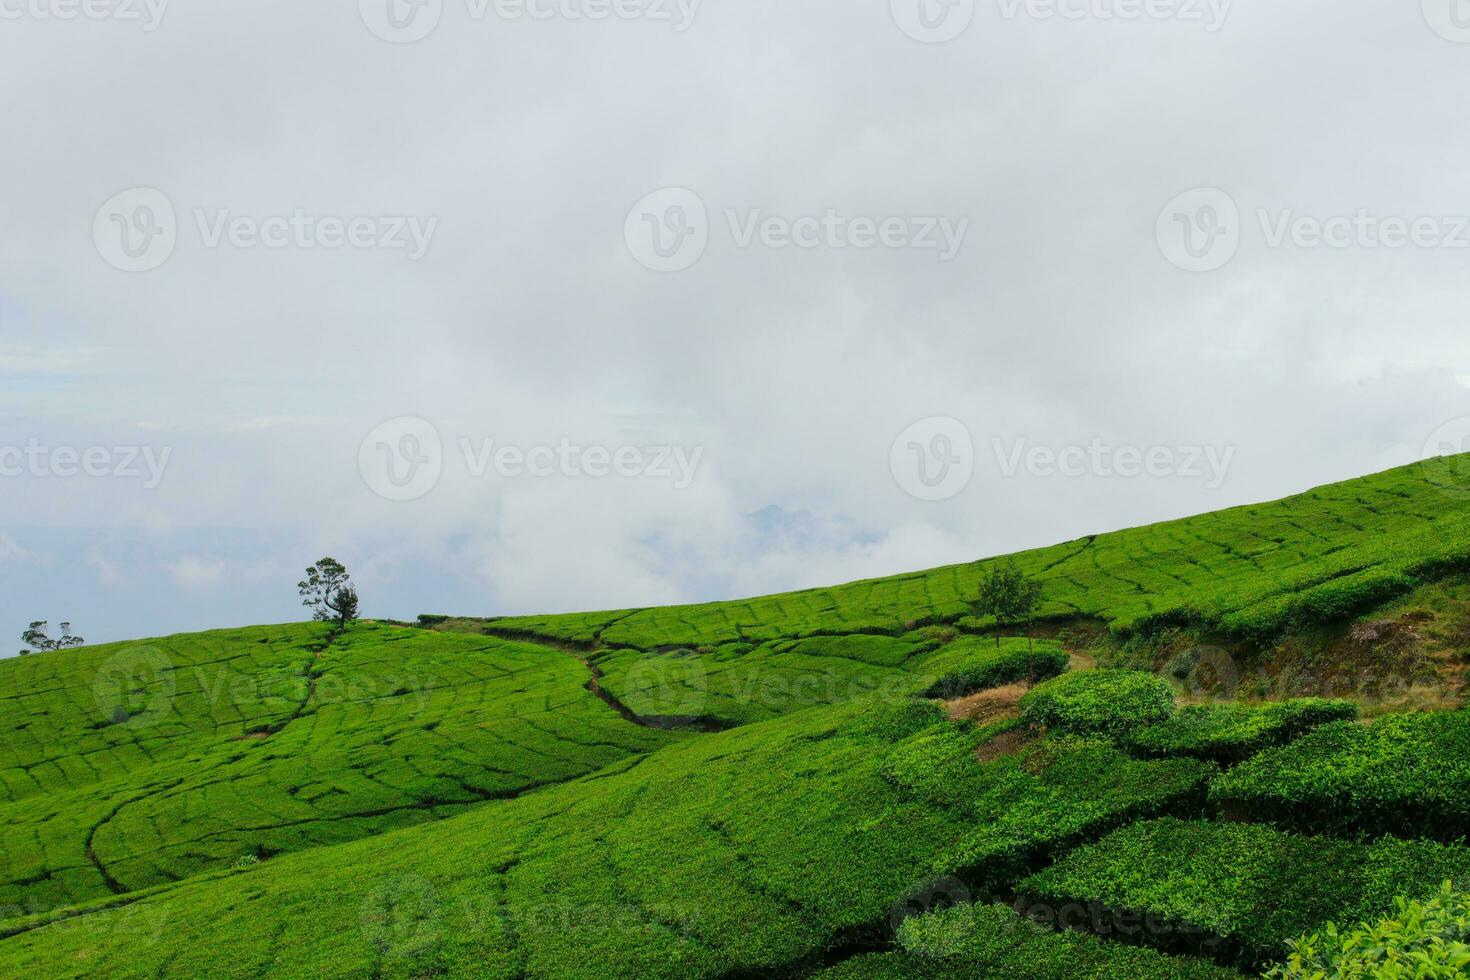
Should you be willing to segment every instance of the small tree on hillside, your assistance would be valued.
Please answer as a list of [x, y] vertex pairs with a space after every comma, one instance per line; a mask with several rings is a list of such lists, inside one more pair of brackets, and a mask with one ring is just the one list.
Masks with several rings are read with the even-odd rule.
[[[1040, 600], [1042, 591], [1040, 584], [1027, 578], [1014, 560], [1008, 560], [991, 568], [982, 582], [979, 599], [975, 606], [976, 615], [993, 615], [998, 627], [1019, 625], [1029, 620]], [[1000, 633], [996, 633], [996, 645], [1000, 645]]]
[[322, 559], [307, 569], [307, 578], [297, 584], [304, 605], [312, 609], [316, 620], [334, 623], [340, 631], [356, 620], [358, 613], [358, 595], [344, 566], [333, 558], [328, 557]]
[[[60, 623], [61, 638], [54, 640], [49, 637], [47, 621], [35, 621], [23, 632], [22, 641], [36, 652], [48, 652], [82, 646], [86, 643], [84, 639], [71, 633], [72, 625], [68, 622]], [[32, 651], [22, 651], [23, 656]]]

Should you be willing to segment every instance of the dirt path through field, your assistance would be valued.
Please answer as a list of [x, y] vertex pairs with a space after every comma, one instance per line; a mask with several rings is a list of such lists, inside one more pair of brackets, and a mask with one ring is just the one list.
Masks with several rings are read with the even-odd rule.
[[1019, 715], [1019, 701], [1030, 688], [1030, 684], [1018, 683], [982, 691], [945, 703], [951, 721], [970, 720], [979, 725], [989, 724]]
[[[959, 699], [944, 702], [951, 721], [970, 720], [981, 726], [1019, 716], [1019, 701], [1031, 688], [1030, 684], [1022, 682], [976, 692]], [[1069, 670], [1073, 672], [1092, 670], [1096, 668], [1096, 661], [1092, 656], [1076, 651], [1069, 650], [1070, 659]]]

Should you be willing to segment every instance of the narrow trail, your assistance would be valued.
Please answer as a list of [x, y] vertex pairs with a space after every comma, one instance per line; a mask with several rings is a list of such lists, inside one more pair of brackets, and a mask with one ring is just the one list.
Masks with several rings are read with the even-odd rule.
[[[714, 733], [729, 730], [734, 724], [712, 717], [639, 715], [603, 685], [604, 672], [592, 659], [591, 655], [603, 648], [599, 640], [584, 642], [560, 640], [523, 632], [498, 629], [492, 626], [482, 625], [479, 630], [485, 635], [514, 642], [525, 643], [559, 651], [582, 664], [591, 677], [582, 687], [606, 704], [628, 723], [644, 728], [667, 731], [682, 730]], [[644, 651], [636, 651], [646, 656], [658, 656]], [[672, 651], [686, 648], [673, 646]]]
[[138, 801], [134, 799], [123, 802], [113, 809], [98, 823], [91, 827], [85, 840], [85, 853], [88, 860], [99, 873], [108, 889], [115, 895], [125, 895], [129, 890], [114, 878], [96, 853], [94, 843], [97, 832], [116, 815], [125, 806], [129, 803]]
[[586, 667], [591, 676], [584, 686], [586, 690], [595, 695], [620, 715], [626, 722], [643, 727], [650, 727], [642, 718], [613, 694], [604, 688], [600, 683], [605, 673], [587, 658], [573, 654], [574, 658]]
[[[161, 793], [166, 793], [178, 786], [181, 782], [176, 782], [119, 802], [97, 823], [89, 829], [84, 842], [84, 851], [87, 859], [99, 873], [108, 889], [115, 895], [127, 895], [131, 890], [115, 879], [96, 852], [95, 839], [99, 831], [118, 816], [123, 809]], [[334, 630], [319, 646], [307, 648], [313, 659], [306, 664], [308, 682], [302, 699], [288, 718], [269, 726], [237, 736], [233, 741], [268, 739], [277, 734], [304, 715], [316, 692], [317, 676], [311, 669], [341, 636], [341, 630]]]
[[[968, 720], [982, 726], [1018, 717], [1020, 713], [1019, 701], [1029, 692], [1033, 685], [1024, 681], [1007, 685], [976, 691], [962, 697], [945, 701], [944, 705], [951, 721]], [[1086, 653], [1064, 646], [1069, 655], [1069, 672], [1093, 671], [1097, 666], [1095, 658]]]
[[1031, 685], [1024, 683], [1017, 683], [978, 691], [964, 697], [944, 702], [951, 721], [970, 720], [981, 726], [1019, 716], [1019, 701], [1031, 689]]
[[95, 850], [95, 838], [100, 830], [118, 816], [123, 809], [160, 793], [166, 793], [180, 785], [182, 779], [163, 786], [158, 789], [143, 793], [118, 802], [95, 824], [89, 829], [84, 842], [84, 849], [87, 859], [99, 873], [109, 890], [115, 895], [125, 895], [132, 891], [114, 878]]
[[303, 716], [316, 694], [319, 676], [313, 668], [331, 648], [342, 635], [343, 631], [335, 628], [319, 646], [307, 648], [313, 658], [305, 664], [304, 675], [308, 680], [301, 700], [288, 717], [280, 721], [245, 732], [233, 741], [245, 741], [269, 739], [280, 733]]

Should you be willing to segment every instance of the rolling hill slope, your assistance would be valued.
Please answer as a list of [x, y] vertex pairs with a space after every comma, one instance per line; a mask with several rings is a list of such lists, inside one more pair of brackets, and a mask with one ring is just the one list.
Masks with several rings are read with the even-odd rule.
[[[318, 625], [265, 627], [127, 643], [0, 662], [0, 975], [148, 977], [674, 977], [954, 975], [1223, 977], [1256, 970], [1340, 909], [1367, 920], [1470, 875], [1470, 852], [1448, 834], [1466, 798], [1460, 713], [1353, 723], [1350, 703], [1176, 709], [1169, 685], [1143, 674], [1073, 673], [978, 722], [952, 722], [932, 699], [1009, 686], [1022, 691], [1067, 669], [1068, 653], [1047, 639], [1000, 639], [968, 606], [988, 562], [834, 588], [700, 607], [431, 623], [435, 630], [361, 622], [339, 636]], [[1278, 502], [1087, 539], [1015, 557], [1046, 589], [1042, 618], [1106, 625], [1104, 646], [1175, 626], [1262, 646], [1295, 629], [1348, 626], [1356, 616], [1470, 569], [1470, 496], [1454, 491], [1462, 460], [1441, 460], [1337, 485]], [[1156, 909], [1159, 928], [1128, 936], [1092, 921], [1092, 939], [1055, 933], [1059, 903], [1094, 908], [1109, 921]], [[1283, 865], [1249, 857], [1233, 834], [1273, 853], [1313, 855], [1319, 868], [1284, 901], [1268, 885]], [[1196, 876], [1179, 870], [1185, 852], [1211, 863]], [[1342, 787], [1313, 795], [1325, 766]], [[1372, 861], [1371, 889], [1351, 882]], [[1365, 851], [1361, 833], [1391, 835]]]
[[[1014, 556], [1023, 569], [1045, 586], [1042, 615], [1098, 617], [1120, 634], [1145, 631], [1167, 624], [1185, 624], [1263, 641], [1297, 624], [1328, 621], [1408, 590], [1416, 580], [1470, 565], [1470, 488], [1462, 456], [1430, 461], [1318, 489], [1277, 502], [1238, 508], [1162, 524], [1101, 535]], [[703, 647], [829, 634], [900, 632], [908, 623], [951, 622], [966, 616], [988, 561], [882, 579], [738, 602], [562, 616], [507, 618], [493, 622], [498, 629], [567, 641], [651, 650], [674, 646]]]

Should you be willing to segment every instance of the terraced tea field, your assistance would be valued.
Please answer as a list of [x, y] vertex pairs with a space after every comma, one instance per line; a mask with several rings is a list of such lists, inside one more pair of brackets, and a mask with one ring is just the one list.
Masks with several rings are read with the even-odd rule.
[[[1045, 588], [1033, 637], [1005, 636], [969, 607], [988, 562], [792, 595], [684, 608], [528, 618], [355, 624], [339, 635], [320, 625], [261, 627], [49, 653], [0, 666], [0, 977], [804, 977], [1227, 978], [1276, 970], [1276, 976], [1470, 976], [1464, 892], [1470, 888], [1470, 730], [1461, 711], [1372, 716], [1351, 700], [1203, 703], [1174, 676], [1091, 664], [1178, 629], [1276, 658], [1314, 630], [1406, 641], [1380, 617], [1433, 619], [1435, 643], [1457, 644], [1455, 578], [1470, 566], [1470, 497], [1446, 490], [1454, 460], [1410, 467], [1270, 504], [1097, 537], [1015, 557]], [[1013, 705], [976, 723], [952, 720], [944, 702], [991, 690], [1017, 691]], [[1403, 608], [1428, 587], [1433, 609]]]
[[33, 657], [5, 664], [0, 749], [0, 906], [39, 908], [165, 884], [238, 861], [336, 843], [450, 815], [469, 806], [577, 777], [677, 740], [677, 735], [626, 724], [586, 689], [587, 668], [557, 651], [485, 638], [437, 634], [364, 624], [328, 647], [323, 626], [274, 627], [99, 647], [66, 657]]

